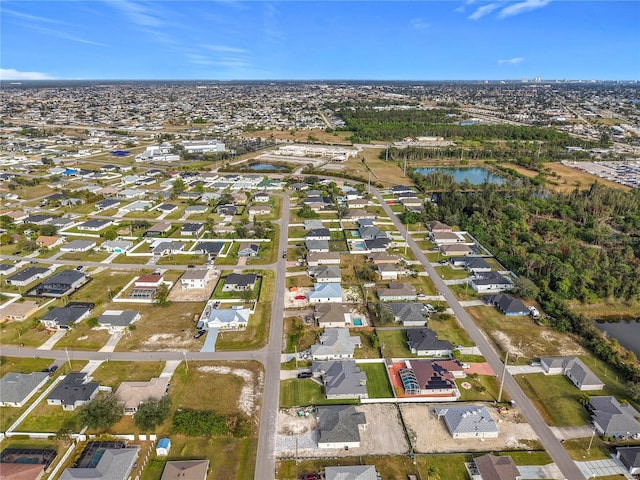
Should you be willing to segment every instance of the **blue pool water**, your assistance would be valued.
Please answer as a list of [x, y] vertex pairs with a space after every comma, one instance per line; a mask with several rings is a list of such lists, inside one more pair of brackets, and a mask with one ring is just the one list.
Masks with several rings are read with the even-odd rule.
[[359, 318], [355, 318], [357, 319], [353, 319], [353, 325], [356, 326], [362, 326], [362, 320]]
[[360, 234], [359, 231], [355, 230], [351, 230], [350, 233], [352, 237], [356, 238], [360, 238]]
[[361, 249], [365, 249], [366, 246], [364, 242], [356, 242], [355, 245], [356, 248]]

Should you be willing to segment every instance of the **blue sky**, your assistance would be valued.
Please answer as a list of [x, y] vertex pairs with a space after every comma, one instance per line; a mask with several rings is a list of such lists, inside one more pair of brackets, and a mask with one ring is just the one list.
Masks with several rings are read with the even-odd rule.
[[640, 2], [636, 0], [618, 1], [525, 0], [401, 1], [266, 1], [204, 0], [194, 1], [74, 0], [62, 1], [2, 0], [0, 7], [0, 77], [4, 79], [195, 79], [244, 80], [267, 79], [485, 80], [530, 78], [557, 79], [640, 80]]

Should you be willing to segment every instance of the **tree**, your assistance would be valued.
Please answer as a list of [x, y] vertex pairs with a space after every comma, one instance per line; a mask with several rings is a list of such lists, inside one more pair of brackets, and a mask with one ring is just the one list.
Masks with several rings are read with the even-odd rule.
[[12, 238], [10, 234], [6, 233], [2, 233], [4, 234], [0, 234], [0, 245], [7, 245], [11, 243], [12, 242]]
[[57, 228], [53, 225], [41, 225], [39, 229], [39, 233], [42, 235], [47, 236], [51, 236], [56, 235], [57, 231]]
[[118, 236], [117, 229], [115, 228], [110, 228], [106, 230], [105, 231], [102, 235], [106, 240], [111, 241], [115, 240]]
[[86, 405], [82, 406], [78, 414], [78, 417], [82, 424], [87, 426], [92, 429], [96, 429], [105, 430], [120, 420], [124, 412], [123, 407], [119, 404], [115, 394], [110, 394], [106, 395], [99, 395]]
[[171, 303], [167, 300], [169, 293], [169, 288], [166, 283], [162, 283], [156, 290], [154, 296], [154, 303], [162, 307], [166, 307]]
[[170, 399], [166, 396], [158, 400], [148, 400], [139, 405], [138, 409], [134, 415], [134, 420], [137, 426], [143, 431], [148, 431], [152, 430], [166, 420], [170, 413]]
[[539, 289], [535, 283], [526, 277], [520, 276], [514, 282], [514, 292], [526, 299], [536, 299], [539, 293]]
[[640, 382], [638, 381], [631, 381], [629, 382], [628, 383], [628, 387], [629, 395], [631, 399], [637, 402], [640, 401]]
[[172, 189], [175, 194], [179, 194], [185, 191], [186, 187], [185, 183], [181, 178], [177, 178], [173, 183]]

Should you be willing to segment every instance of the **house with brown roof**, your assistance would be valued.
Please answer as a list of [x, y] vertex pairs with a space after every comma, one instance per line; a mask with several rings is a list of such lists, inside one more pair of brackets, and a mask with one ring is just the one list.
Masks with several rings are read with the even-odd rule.
[[466, 466], [471, 478], [479, 480], [521, 480], [522, 477], [513, 460], [510, 456], [496, 456], [491, 454], [487, 454], [476, 458]]
[[147, 381], [128, 381], [122, 382], [116, 391], [115, 394], [120, 404], [122, 404], [126, 415], [133, 415], [141, 404], [149, 400], [159, 400], [165, 394], [169, 384], [169, 378], [162, 378], [158, 377]]
[[191, 460], [187, 461], [168, 461], [165, 466], [161, 479], [162, 480], [206, 480], [209, 466], [209, 460]]
[[50, 236], [40, 235], [36, 240], [36, 244], [41, 248], [53, 248], [64, 243], [64, 239], [59, 236]]
[[38, 311], [38, 306], [37, 302], [29, 300], [22, 302], [14, 302], [0, 309], [0, 323], [4, 322], [19, 321], [25, 320]]

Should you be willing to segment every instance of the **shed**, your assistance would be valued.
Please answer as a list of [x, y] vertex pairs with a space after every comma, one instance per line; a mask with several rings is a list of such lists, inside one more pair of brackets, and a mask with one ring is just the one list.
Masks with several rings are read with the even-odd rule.
[[169, 453], [171, 446], [171, 442], [169, 438], [166, 437], [162, 437], [158, 442], [156, 448], [156, 455], [159, 456], [167, 456]]

